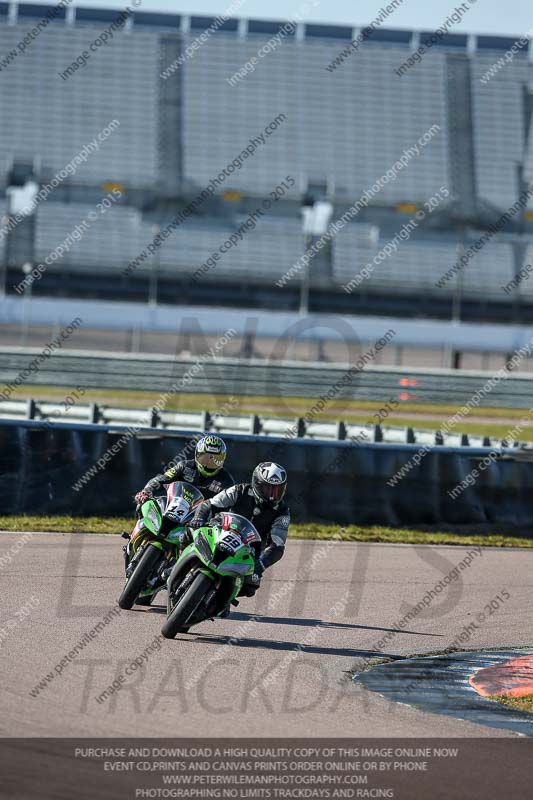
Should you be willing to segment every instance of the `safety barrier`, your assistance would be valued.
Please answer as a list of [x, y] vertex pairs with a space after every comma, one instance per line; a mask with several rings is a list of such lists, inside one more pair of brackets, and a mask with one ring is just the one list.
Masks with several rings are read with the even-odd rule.
[[[67, 405], [63, 403], [40, 401], [30, 399], [0, 401], [0, 419], [59, 421], [98, 424], [142, 425], [160, 429], [177, 428], [183, 431], [207, 431], [225, 435], [229, 433], [250, 434], [269, 436], [284, 436], [287, 430], [293, 428], [297, 437], [325, 440], [343, 440], [356, 438], [361, 442], [381, 442], [401, 444], [445, 444], [449, 446], [493, 446], [499, 444], [500, 440], [479, 436], [458, 433], [445, 434], [437, 430], [437, 422], [434, 430], [392, 425], [351, 423], [340, 420], [333, 422], [307, 421], [303, 417], [291, 418], [276, 418], [255, 414], [244, 415], [212, 413], [208, 411], [160, 411], [154, 408], [141, 409], [117, 407], [95, 403]], [[514, 441], [512, 446], [519, 446], [519, 441]]]
[[[290, 482], [288, 498], [295, 521], [321, 520], [339, 524], [385, 524], [390, 525], [491, 523], [496, 526], [531, 525], [533, 521], [532, 495], [533, 469], [532, 453], [524, 449], [455, 448], [412, 445], [362, 444], [351, 441], [317, 441], [230, 434], [226, 437], [229, 452], [228, 467], [238, 482], [246, 480], [257, 462], [271, 459], [281, 462], [288, 470]], [[182, 431], [131, 427], [3, 420], [0, 424], [0, 463], [3, 478], [0, 491], [3, 514], [38, 513], [106, 516], [132, 513], [132, 496], [150, 478], [178, 456], [191, 457], [196, 437]]]

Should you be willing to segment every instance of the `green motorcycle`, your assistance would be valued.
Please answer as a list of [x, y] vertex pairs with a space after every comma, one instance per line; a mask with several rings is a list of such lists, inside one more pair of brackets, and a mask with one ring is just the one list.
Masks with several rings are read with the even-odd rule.
[[204, 499], [203, 494], [194, 486], [186, 482], [174, 481], [167, 486], [166, 497], [151, 498], [142, 505], [139, 518], [130, 536], [123, 534], [129, 541], [124, 553], [127, 561], [126, 572], [126, 581], [118, 602], [119, 607], [123, 609], [131, 609], [135, 602], [140, 605], [150, 605], [159, 590], [164, 588], [166, 575], [179, 555], [181, 547], [180, 538], [186, 524], [191, 518], [196, 508]]
[[162, 628], [162, 635], [167, 638], [174, 638], [178, 632], [187, 632], [192, 626], [221, 614], [235, 599], [243, 585], [245, 577], [254, 574], [255, 559], [261, 547], [261, 538], [253, 524], [242, 516], [230, 512], [217, 514], [208, 525], [192, 532], [193, 542], [184, 549], [177, 561], [168, 579], [167, 619]]

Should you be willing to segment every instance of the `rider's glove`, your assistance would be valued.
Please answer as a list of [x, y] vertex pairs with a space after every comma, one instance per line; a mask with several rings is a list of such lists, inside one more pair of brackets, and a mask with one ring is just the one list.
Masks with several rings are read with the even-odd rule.
[[254, 567], [254, 572], [249, 578], [249, 584], [257, 589], [260, 586], [261, 582], [262, 575], [264, 571], [264, 567], [260, 559], [256, 559]]
[[141, 505], [145, 503], [149, 498], [150, 500], [150, 495], [146, 490], [142, 490], [135, 495], [135, 501], [137, 505]]
[[193, 539], [192, 532], [193, 528], [186, 526], [181, 533], [179, 538], [180, 544], [182, 549], [186, 547], [192, 543]]

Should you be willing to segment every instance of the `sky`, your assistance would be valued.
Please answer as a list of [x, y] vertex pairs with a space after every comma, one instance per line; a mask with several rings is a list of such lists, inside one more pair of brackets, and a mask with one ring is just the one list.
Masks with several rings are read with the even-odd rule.
[[[390, 0], [142, 0], [140, 10], [204, 15], [216, 15], [227, 11], [232, 5], [241, 7], [234, 16], [253, 18], [287, 20], [298, 13], [305, 21], [352, 25], [365, 25], [377, 17], [381, 9], [386, 7]], [[433, 30], [439, 27], [455, 9], [463, 4], [470, 7], [461, 21], [452, 29], [457, 32], [494, 34], [520, 36], [533, 28], [533, 3], [529, 0], [403, 0], [402, 5], [392, 13], [385, 24], [386, 27]], [[111, 8], [124, 8], [129, 4], [127, 0], [75, 0], [72, 5]], [[308, 13], [302, 13], [301, 9], [306, 5], [312, 7]]]

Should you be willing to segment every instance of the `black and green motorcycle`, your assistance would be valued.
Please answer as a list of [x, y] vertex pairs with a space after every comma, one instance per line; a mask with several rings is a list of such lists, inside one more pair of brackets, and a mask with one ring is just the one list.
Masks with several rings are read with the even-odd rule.
[[151, 498], [142, 505], [139, 518], [130, 536], [126, 550], [127, 561], [125, 585], [118, 601], [119, 608], [131, 609], [134, 604], [149, 606], [160, 589], [164, 588], [166, 575], [180, 552], [180, 538], [186, 524], [192, 517], [196, 508], [204, 499], [203, 494], [191, 484], [179, 480], [167, 485], [166, 496]]
[[162, 634], [167, 638], [174, 638], [178, 632], [188, 632], [189, 628], [207, 619], [212, 619], [222, 613], [235, 599], [243, 585], [245, 577], [254, 574], [255, 560], [261, 546], [261, 538], [253, 524], [238, 514], [220, 512], [207, 525], [192, 532], [193, 540], [181, 553], [168, 579], [167, 619], [162, 628]]

